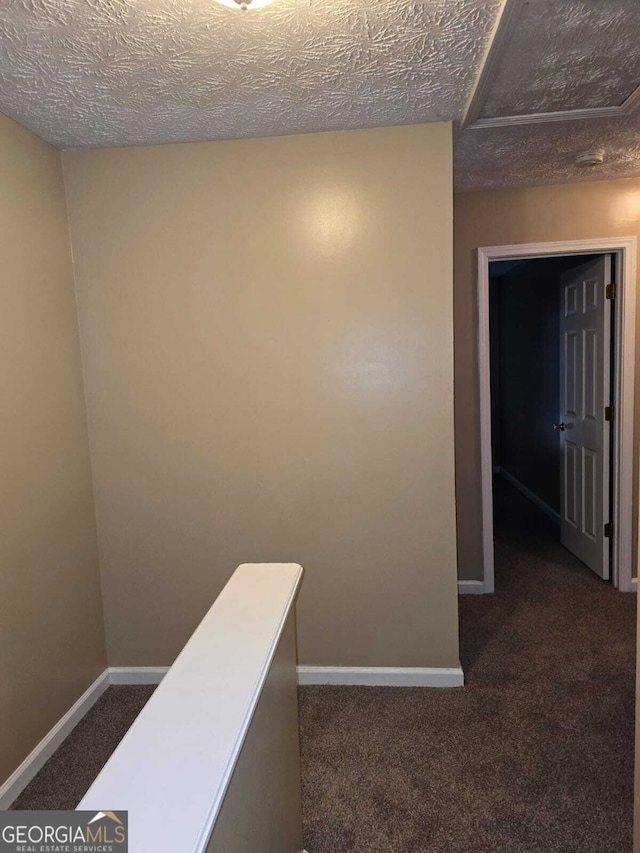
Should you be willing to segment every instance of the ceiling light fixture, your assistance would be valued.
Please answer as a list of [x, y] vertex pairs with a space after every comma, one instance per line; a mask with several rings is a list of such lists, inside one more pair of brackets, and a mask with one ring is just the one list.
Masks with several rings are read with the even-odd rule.
[[577, 156], [574, 161], [574, 165], [579, 168], [588, 168], [600, 165], [604, 162], [604, 150], [600, 149], [596, 149], [596, 150], [585, 152]]
[[257, 9], [267, 5], [273, 0], [216, 0], [221, 4], [230, 8], [239, 9], [245, 11], [249, 9]]

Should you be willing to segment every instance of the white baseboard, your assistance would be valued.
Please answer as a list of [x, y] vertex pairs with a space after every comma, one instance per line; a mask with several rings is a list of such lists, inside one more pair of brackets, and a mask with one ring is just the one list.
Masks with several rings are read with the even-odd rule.
[[472, 580], [458, 580], [458, 594], [484, 594], [485, 592], [484, 581]]
[[[0, 787], [0, 811], [10, 806], [70, 733], [110, 685], [143, 685], [159, 684], [170, 667], [110, 667], [103, 672], [54, 726], [11, 775]], [[371, 668], [298, 666], [299, 684], [328, 684], [341, 685], [451, 687], [464, 686], [464, 676], [461, 668]]]
[[110, 667], [101, 674], [47, 734], [20, 765], [0, 787], [0, 810], [6, 809], [10, 806], [70, 733], [110, 685], [159, 684], [169, 667]]
[[[342, 684], [384, 686], [422, 686], [447, 687], [464, 686], [464, 675], [461, 668], [398, 668], [376, 667], [331, 667], [299, 666], [297, 669], [299, 684]], [[159, 684], [170, 667], [109, 667], [109, 679], [111, 684]], [[459, 583], [473, 585], [466, 591], [483, 592], [483, 582], [473, 581]]]
[[543, 500], [519, 480], [509, 472], [502, 467], [499, 474], [506, 479], [511, 485], [517, 489], [539, 508], [543, 512], [555, 522], [560, 524], [560, 514], [553, 509]]
[[108, 670], [105, 670], [90, 686], [36, 746], [20, 765], [0, 787], [0, 810], [7, 809], [14, 801], [57, 749], [66, 737], [106, 690], [110, 683]]
[[168, 671], [170, 667], [109, 667], [109, 682], [113, 685], [156, 685], [160, 683], [165, 675]]
[[298, 666], [298, 684], [303, 685], [348, 685], [404, 687], [416, 686], [425, 687], [460, 687], [464, 685], [464, 675], [461, 668], [409, 668], [387, 667], [347, 667], [315, 666]]

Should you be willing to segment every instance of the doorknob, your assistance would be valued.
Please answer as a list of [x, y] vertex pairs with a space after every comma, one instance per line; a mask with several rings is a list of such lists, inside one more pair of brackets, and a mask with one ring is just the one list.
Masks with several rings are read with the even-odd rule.
[[563, 422], [559, 423], [554, 423], [552, 428], [556, 431], [564, 431], [567, 425]]

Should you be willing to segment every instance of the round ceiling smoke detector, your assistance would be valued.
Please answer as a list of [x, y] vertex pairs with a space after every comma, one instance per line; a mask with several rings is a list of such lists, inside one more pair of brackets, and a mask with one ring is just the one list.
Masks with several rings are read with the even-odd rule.
[[579, 168], [588, 168], [600, 165], [604, 162], [604, 150], [600, 149], [582, 153], [575, 158], [574, 165]]

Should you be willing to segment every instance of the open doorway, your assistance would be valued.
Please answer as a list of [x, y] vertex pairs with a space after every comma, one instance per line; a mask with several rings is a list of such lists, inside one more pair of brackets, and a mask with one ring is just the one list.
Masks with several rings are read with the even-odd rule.
[[536, 513], [520, 511], [514, 518], [510, 497], [515, 489], [546, 516], [546, 524], [537, 525], [539, 534], [558, 541], [603, 580], [610, 580], [612, 526], [610, 514], [613, 403], [611, 396], [614, 383], [612, 349], [613, 257], [609, 254], [491, 261], [489, 268], [492, 460], [494, 479], [494, 527], [496, 531], [527, 519], [535, 523]]
[[483, 495], [484, 592], [493, 592], [494, 491], [498, 513], [511, 502], [503, 496], [506, 489], [545, 513], [549, 531], [589, 569], [621, 590], [633, 590], [631, 559], [634, 522], [631, 514], [633, 450], [633, 392], [635, 288], [625, 286], [625, 281], [635, 282], [635, 240], [626, 239], [556, 244], [494, 247], [479, 250], [479, 351]]

